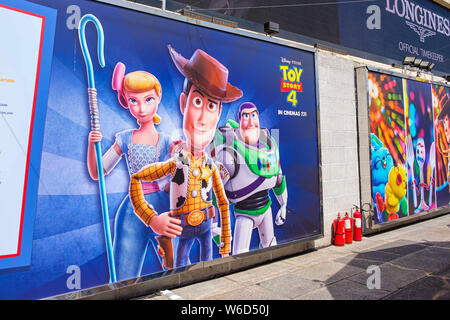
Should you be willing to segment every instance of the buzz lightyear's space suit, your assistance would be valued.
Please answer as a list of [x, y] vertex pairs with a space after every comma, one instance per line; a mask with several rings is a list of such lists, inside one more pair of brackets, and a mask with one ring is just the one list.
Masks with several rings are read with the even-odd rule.
[[233, 238], [233, 246], [232, 253], [237, 254], [249, 251], [252, 232], [253, 228], [258, 228], [261, 248], [272, 246], [277, 244], [274, 232], [271, 207], [272, 201], [268, 191], [272, 189], [280, 207], [275, 220], [276, 225], [283, 225], [286, 216], [287, 196], [286, 180], [281, 171], [278, 146], [270, 134], [268, 129], [262, 128], [260, 134], [260, 138], [257, 145], [250, 145], [245, 143], [240, 135], [238, 123], [228, 119], [227, 125], [217, 129], [212, 152], [219, 165], [223, 165], [226, 169], [227, 174], [223, 177], [225, 191], [229, 201], [234, 203], [235, 226]]

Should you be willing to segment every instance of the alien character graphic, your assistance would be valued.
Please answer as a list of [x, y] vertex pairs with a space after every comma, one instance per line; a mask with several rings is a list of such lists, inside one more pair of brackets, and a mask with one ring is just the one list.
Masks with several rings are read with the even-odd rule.
[[258, 228], [261, 247], [269, 247], [277, 244], [274, 232], [271, 206], [272, 202], [268, 191], [273, 190], [280, 207], [275, 219], [276, 226], [283, 225], [286, 219], [287, 193], [286, 180], [281, 170], [278, 146], [268, 130], [259, 126], [259, 111], [253, 103], [246, 102], [240, 105], [238, 112], [239, 123], [229, 119], [226, 126], [219, 128], [216, 132], [212, 154], [215, 154], [215, 160], [224, 165], [229, 175], [224, 178], [225, 191], [229, 201], [234, 203], [235, 225], [233, 239], [233, 255], [249, 251], [251, 238], [253, 229]]

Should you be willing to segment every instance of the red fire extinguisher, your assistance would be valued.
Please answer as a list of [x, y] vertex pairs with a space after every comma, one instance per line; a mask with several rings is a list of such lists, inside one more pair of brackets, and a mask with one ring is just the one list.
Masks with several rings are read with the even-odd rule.
[[349, 217], [348, 212], [347, 213], [346, 211], [344, 220], [345, 230], [345, 243], [347, 244], [351, 244], [353, 239], [353, 223], [352, 218]]
[[354, 236], [353, 240], [357, 241], [361, 241], [362, 239], [362, 215], [360, 211], [359, 212], [358, 207], [355, 207], [355, 211], [353, 212], [354, 226]]
[[336, 219], [334, 219], [333, 224], [333, 244], [336, 246], [344, 246], [345, 244], [345, 229], [344, 231], [345, 226], [344, 219], [341, 219], [340, 214], [339, 212], [338, 215]]

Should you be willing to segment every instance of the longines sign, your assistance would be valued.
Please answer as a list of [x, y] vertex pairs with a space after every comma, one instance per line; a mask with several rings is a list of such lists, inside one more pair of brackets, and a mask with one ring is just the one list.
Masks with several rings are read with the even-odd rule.
[[[365, 51], [400, 60], [407, 55], [412, 55], [436, 63], [435, 69], [446, 72], [450, 71], [448, 58], [449, 54], [448, 44], [450, 33], [450, 24], [449, 11], [429, 1], [393, 0], [377, 0], [375, 4], [365, 5], [366, 21], [365, 20], [366, 29], [357, 36], [352, 31], [355, 25], [364, 21], [356, 21], [346, 22], [350, 17], [350, 13], [341, 11], [340, 19], [341, 31], [341, 44], [351, 47], [360, 47]], [[362, 9], [353, 7], [351, 11], [355, 12]], [[362, 41], [360, 45], [357, 40]]]
[[419, 35], [421, 42], [425, 42], [426, 37], [434, 36], [438, 32], [448, 37], [450, 34], [450, 23], [449, 19], [442, 16], [408, 0], [386, 0], [386, 6], [385, 10], [393, 14], [395, 14], [399, 17], [404, 19], [406, 24]]

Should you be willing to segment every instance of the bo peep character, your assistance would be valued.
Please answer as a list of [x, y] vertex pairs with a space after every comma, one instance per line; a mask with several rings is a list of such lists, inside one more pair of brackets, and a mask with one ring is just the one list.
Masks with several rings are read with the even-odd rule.
[[[119, 162], [124, 155], [130, 176], [137, 172], [150, 163], [162, 161], [169, 158], [172, 142], [169, 136], [156, 130], [155, 125], [160, 123], [161, 118], [156, 114], [162, 93], [161, 85], [155, 76], [145, 71], [136, 71], [125, 75], [125, 66], [119, 62], [116, 66], [113, 74], [112, 88], [117, 91], [119, 103], [133, 115], [137, 120], [139, 128], [121, 131], [115, 135], [115, 142], [102, 158], [105, 175], [109, 174]], [[173, 238], [181, 234], [182, 229], [178, 220], [171, 218], [167, 215], [153, 216], [149, 229], [135, 213], [128, 194], [122, 202], [117, 211], [115, 218], [113, 250], [118, 281], [139, 277], [149, 244], [157, 251], [156, 234], [163, 235]], [[163, 182], [142, 182], [145, 199], [159, 212], [168, 212], [170, 202], [168, 193], [164, 191]], [[90, 176], [94, 181], [98, 179], [94, 144], [102, 139], [101, 133], [97, 131], [90, 131], [87, 157], [87, 165]]]

